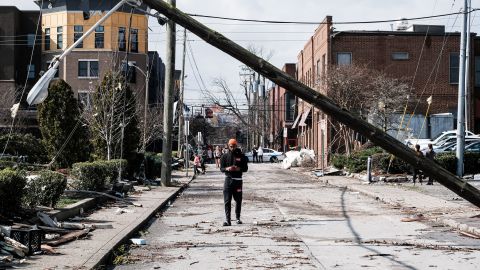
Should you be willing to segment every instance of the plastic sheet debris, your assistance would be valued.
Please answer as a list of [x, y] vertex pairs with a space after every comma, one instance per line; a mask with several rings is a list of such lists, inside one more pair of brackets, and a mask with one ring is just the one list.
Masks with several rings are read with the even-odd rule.
[[299, 151], [290, 151], [285, 153], [286, 157], [282, 162], [282, 166], [284, 169], [288, 169], [292, 167], [311, 167], [315, 166], [315, 154], [313, 150], [307, 149], [302, 149]]
[[139, 245], [146, 245], [146, 240], [144, 239], [137, 238], [133, 238], [129, 240], [134, 244]]

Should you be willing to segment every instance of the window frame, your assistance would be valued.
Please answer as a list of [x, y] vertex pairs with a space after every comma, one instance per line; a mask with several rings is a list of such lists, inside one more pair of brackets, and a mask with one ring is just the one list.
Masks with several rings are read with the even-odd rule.
[[[96, 27], [95, 32], [95, 38], [94, 40], [95, 44], [94, 44], [96, 49], [101, 49], [105, 47], [105, 31], [104, 26], [100, 25]], [[98, 41], [101, 40], [101, 42]]]
[[[98, 59], [79, 59], [77, 63], [77, 77], [80, 79], [90, 79], [99, 78], [100, 68]], [[86, 76], [82, 76], [80, 73], [81, 69], [80, 68], [80, 64], [84, 62], [87, 63], [86, 70]], [[92, 76], [92, 62], [95, 62], [97, 65], [96, 72], [98, 73], [94, 76]]]
[[[83, 36], [83, 25], [74, 25], [74, 43]], [[83, 41], [76, 46], [76, 48], [83, 48]], [[80, 30], [76, 29], [79, 28]]]
[[397, 61], [405, 61], [410, 59], [410, 56], [408, 52], [392, 52], [391, 57], [392, 60]]
[[51, 32], [50, 28], [45, 28], [44, 45], [44, 50], [47, 51], [51, 49]]
[[[353, 61], [353, 57], [352, 52], [337, 52], [336, 55], [336, 64], [339, 65], [351, 65]], [[339, 59], [341, 59], [338, 57], [342, 55], [349, 55], [349, 63], [340, 63]]]
[[[91, 110], [93, 105], [92, 104], [92, 96], [94, 92], [90, 90], [78, 90], [77, 95], [77, 99], [79, 104], [83, 106], [83, 109], [87, 110]], [[86, 104], [82, 101], [86, 100]], [[84, 98], [85, 97], [87, 98]]]
[[35, 74], [36, 74], [35, 70], [35, 66], [34, 64], [30, 64], [28, 65], [27, 66], [27, 79], [35, 79]]
[[126, 51], [127, 44], [126, 41], [126, 28], [124, 27], [119, 27], [118, 30], [118, 50], [121, 51]]
[[63, 26], [58, 26], [57, 29], [57, 49], [63, 49]]
[[138, 48], [139, 43], [138, 38], [138, 29], [134, 29], [132, 28], [130, 32], [131, 37], [130, 38], [130, 43], [131, 41], [130, 48], [130, 52], [138, 53], [139, 51], [139, 46]]
[[[458, 52], [450, 52], [449, 57], [449, 84], [458, 84], [459, 82], [460, 61], [460, 56]], [[454, 57], [456, 54], [458, 66], [454, 67], [455, 66], [452, 66], [452, 57]], [[455, 74], [453, 77], [452, 74]], [[456, 82], [455, 80], [456, 77]]]

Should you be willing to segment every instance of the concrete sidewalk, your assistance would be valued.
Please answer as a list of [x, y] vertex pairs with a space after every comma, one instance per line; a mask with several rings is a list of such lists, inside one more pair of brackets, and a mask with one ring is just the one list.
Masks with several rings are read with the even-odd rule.
[[337, 187], [344, 187], [352, 191], [360, 193], [396, 207], [402, 208], [412, 213], [423, 214], [428, 220], [466, 232], [474, 234], [480, 237], [480, 217], [475, 217], [480, 215], [480, 209], [464, 200], [454, 193], [436, 182], [434, 186], [430, 186], [410, 183], [395, 184], [380, 182], [370, 184], [356, 178], [340, 176], [331, 176], [317, 177], [312, 174], [312, 172], [303, 168], [292, 168], [295, 170], [324, 183]]
[[162, 207], [166, 205], [182, 191], [187, 184], [191, 181], [191, 177], [186, 177], [184, 172], [174, 171], [171, 179], [179, 183], [174, 187], [161, 187], [155, 186], [150, 190], [146, 190], [128, 197], [133, 200], [132, 201], [143, 205], [139, 207], [130, 206], [122, 208], [124, 210], [122, 214], [116, 213], [119, 208], [116, 203], [109, 203], [99, 208], [89, 215], [82, 223], [109, 224], [114, 227], [111, 229], [98, 229], [91, 232], [88, 239], [77, 240], [60, 246], [55, 249], [59, 254], [53, 255], [40, 255], [31, 257], [23, 264], [18, 268], [25, 269], [93, 269], [105, 263], [109, 256], [111, 251], [115, 249], [118, 245], [127, 241], [136, 232], [144, 226]]

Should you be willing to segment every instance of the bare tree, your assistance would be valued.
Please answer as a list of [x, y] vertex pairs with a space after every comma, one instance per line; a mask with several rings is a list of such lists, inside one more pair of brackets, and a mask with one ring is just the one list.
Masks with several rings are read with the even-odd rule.
[[403, 113], [403, 110], [408, 100], [408, 96], [410, 92], [410, 87], [408, 83], [400, 79], [389, 78], [385, 73], [379, 73], [372, 79], [372, 95], [369, 110], [369, 117], [373, 124], [382, 128], [382, 130], [386, 132], [398, 129], [400, 122], [398, 116]]
[[125, 85], [125, 80], [119, 72], [112, 71], [106, 74], [100, 85], [97, 88], [92, 97], [92, 109], [84, 113], [84, 119], [88, 124], [92, 133], [93, 140], [95, 147], [95, 152], [97, 156], [109, 160], [115, 157], [119, 157], [119, 153], [122, 142], [122, 136], [128, 133], [124, 130], [131, 124], [136, 122], [135, 107], [135, 98], [133, 92], [128, 90], [128, 85]]
[[[369, 117], [372, 124], [379, 126], [385, 131], [389, 131], [395, 129], [398, 125], [398, 115], [402, 110], [408, 98], [409, 88], [408, 84], [403, 80], [388, 77], [385, 73], [376, 71], [363, 66], [349, 65], [342, 65], [340, 66], [333, 66], [320, 78], [323, 82], [320, 89], [339, 104], [343, 108], [350, 111], [355, 112], [361, 117], [365, 118]], [[331, 145], [337, 148], [336, 150], [350, 155], [357, 143], [356, 133], [345, 125], [330, 120], [330, 123], [335, 132]]]
[[[353, 65], [343, 65], [341, 66], [331, 66], [324, 75], [322, 81], [321, 90], [325, 93], [344, 109], [355, 112], [362, 116], [369, 103], [370, 97], [368, 93], [371, 92], [370, 80], [372, 72], [366, 68]], [[331, 147], [337, 147], [337, 151], [350, 155], [355, 146], [355, 132], [343, 124], [333, 121], [329, 118], [330, 123], [335, 132], [332, 141]]]

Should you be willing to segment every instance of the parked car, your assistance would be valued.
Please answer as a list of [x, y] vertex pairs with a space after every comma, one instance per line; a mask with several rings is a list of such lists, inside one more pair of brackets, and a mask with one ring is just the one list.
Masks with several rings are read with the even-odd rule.
[[[480, 140], [471, 142], [466, 141], [465, 146], [465, 152], [471, 152], [480, 153]], [[449, 147], [443, 152], [452, 151], [452, 152], [456, 151], [456, 143], [452, 146]]]
[[[267, 148], [263, 148], [263, 162], [270, 162], [274, 163], [282, 161], [286, 157], [284, 153], [276, 151], [272, 149]], [[248, 158], [249, 162], [253, 162], [253, 156], [252, 152], [248, 152], [244, 155]]]
[[[420, 148], [423, 149], [427, 147], [429, 143], [436, 145], [441, 141], [447, 139], [447, 138], [452, 136], [456, 136], [456, 130], [451, 130], [447, 131], [444, 131], [439, 134], [433, 138], [431, 139], [416, 139], [414, 138], [405, 140], [405, 142], [408, 146], [412, 147], [416, 144], [420, 145]], [[475, 136], [479, 138], [480, 138], [480, 136], [476, 135], [472, 132], [468, 131], [466, 131], [466, 136]]]
[[[435, 144], [433, 144], [433, 148], [435, 149], [445, 147], [448, 145], [452, 144], [456, 145], [457, 137], [455, 136], [450, 136], [440, 141]], [[471, 143], [473, 142], [480, 141], [480, 137], [476, 135], [472, 136], [466, 136], [465, 139], [465, 144]], [[428, 146], [423, 149], [425, 149], [429, 146], [427, 145]]]

